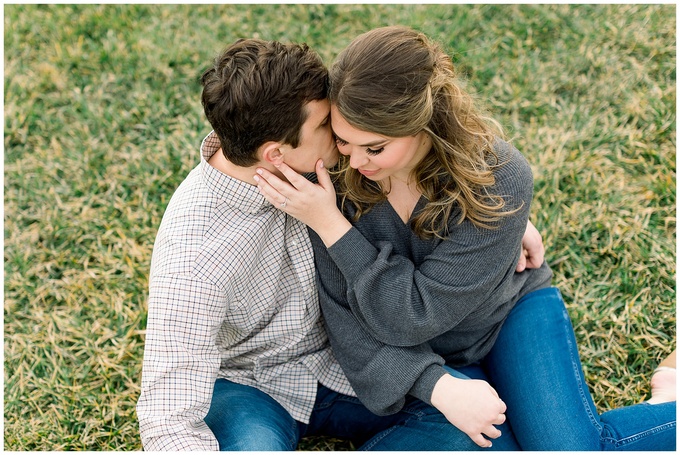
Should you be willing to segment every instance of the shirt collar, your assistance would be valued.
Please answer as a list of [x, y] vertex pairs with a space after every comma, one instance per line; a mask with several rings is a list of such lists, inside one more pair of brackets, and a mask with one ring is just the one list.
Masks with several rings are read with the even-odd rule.
[[219, 199], [224, 201], [230, 206], [247, 213], [256, 213], [269, 208], [274, 208], [260, 193], [256, 186], [247, 183], [226, 175], [209, 164], [208, 161], [221, 146], [219, 139], [213, 130], [203, 140], [200, 148], [201, 154], [201, 172], [204, 180], [207, 186]]

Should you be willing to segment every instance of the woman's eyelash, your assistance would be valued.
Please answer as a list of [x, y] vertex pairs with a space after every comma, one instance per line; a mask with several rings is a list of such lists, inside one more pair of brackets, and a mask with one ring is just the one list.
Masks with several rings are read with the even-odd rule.
[[[384, 147], [377, 149], [366, 148], [366, 152], [371, 155], [375, 155], [379, 154], [384, 151]], [[340, 146], [344, 146], [348, 144], [348, 142], [339, 138], [336, 135], [335, 139], [336, 143]]]

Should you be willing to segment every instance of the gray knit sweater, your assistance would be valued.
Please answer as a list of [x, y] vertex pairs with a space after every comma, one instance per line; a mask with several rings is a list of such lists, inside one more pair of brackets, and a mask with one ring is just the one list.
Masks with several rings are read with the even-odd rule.
[[[441, 365], [464, 366], [482, 359], [492, 347], [504, 320], [518, 299], [530, 292], [550, 285], [552, 273], [547, 264], [519, 273], [515, 271], [528, 218], [533, 189], [533, 181], [530, 167], [520, 152], [506, 142], [499, 142], [496, 148], [502, 166], [494, 171], [496, 182], [493, 193], [504, 196], [507, 209], [522, 208], [514, 214], [503, 218], [498, 229], [479, 229], [468, 221], [456, 224], [461, 212], [454, 210], [449, 223], [449, 238], [422, 240], [414, 234], [387, 202], [379, 204], [361, 218], [346, 235], [327, 249], [315, 233], [310, 230], [319, 279], [320, 300], [334, 353], [362, 402], [373, 412], [380, 415], [399, 412], [409, 394], [429, 403], [434, 385], [445, 372]], [[426, 202], [422, 197], [414, 211], [415, 214]]]

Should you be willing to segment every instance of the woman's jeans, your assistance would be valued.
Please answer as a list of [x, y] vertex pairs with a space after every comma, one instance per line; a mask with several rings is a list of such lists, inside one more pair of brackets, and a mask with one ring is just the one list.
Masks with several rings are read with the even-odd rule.
[[[648, 450], [676, 450], [676, 402], [652, 405], [644, 403], [612, 410], [598, 415], [584, 378], [571, 322], [559, 290], [555, 288], [547, 288], [530, 293], [519, 301], [508, 317], [492, 350], [481, 363], [491, 382], [507, 405], [507, 419], [522, 450], [540, 451], [577, 450], [597, 451], [602, 450]], [[465, 374], [465, 368], [459, 370]]]
[[[302, 437], [320, 435], [350, 440], [361, 450], [390, 451], [449, 451], [491, 450], [480, 448], [465, 434], [449, 423], [443, 415], [433, 407], [413, 398], [409, 398], [401, 412], [388, 416], [376, 416], [366, 409], [357, 398], [340, 394], [320, 385], [309, 425], [295, 421], [285, 409], [269, 396], [255, 388], [238, 384], [222, 379], [217, 379], [210, 410], [205, 420], [215, 435], [221, 451], [270, 451], [295, 450]], [[506, 424], [499, 427], [504, 435], [494, 440], [492, 450], [520, 450]]]
[[[554, 288], [545, 288], [527, 295], [518, 302], [508, 317], [492, 350], [481, 363], [449, 371], [453, 376], [488, 380], [507, 404], [507, 422], [500, 427], [503, 435], [493, 441], [492, 450], [573, 451], [626, 450], [676, 450], [676, 402], [653, 405], [645, 403], [617, 409], [598, 415], [583, 376], [572, 325], [559, 291]], [[490, 450], [480, 448], [433, 407], [409, 397], [403, 410], [391, 416], [377, 416], [371, 413], [356, 399], [319, 386], [315, 407], [309, 425], [295, 421], [274, 399], [257, 389], [220, 379], [216, 382], [211, 408], [205, 420], [217, 438], [221, 450], [294, 450], [303, 436], [321, 435], [351, 440], [362, 450], [400, 451], [457, 450]]]

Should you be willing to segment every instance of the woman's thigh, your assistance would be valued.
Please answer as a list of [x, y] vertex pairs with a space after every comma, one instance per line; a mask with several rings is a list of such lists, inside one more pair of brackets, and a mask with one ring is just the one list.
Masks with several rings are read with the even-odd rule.
[[588, 444], [599, 439], [599, 418], [583, 377], [572, 326], [566, 309], [557, 289], [550, 288], [537, 291], [526, 296], [518, 302], [506, 320], [492, 350], [484, 361], [485, 367], [502, 399], [506, 402], [508, 409], [506, 413], [522, 450], [598, 450]]
[[271, 451], [294, 450], [299, 440], [299, 431], [298, 424], [282, 406], [267, 394], [253, 387], [239, 384], [219, 378], [216, 382], [210, 409], [205, 419], [206, 423], [216, 437], [221, 451]]

